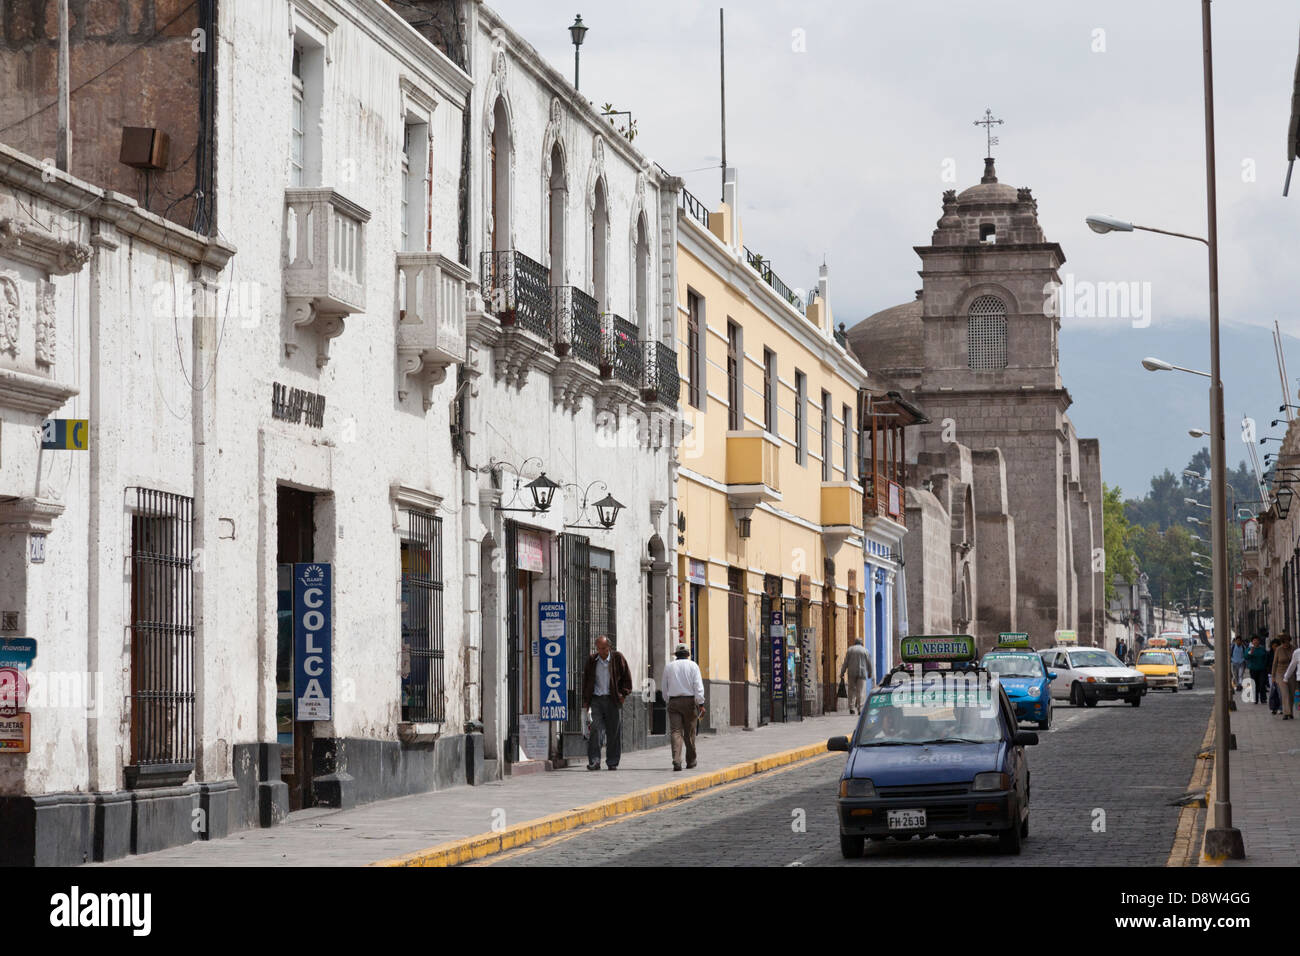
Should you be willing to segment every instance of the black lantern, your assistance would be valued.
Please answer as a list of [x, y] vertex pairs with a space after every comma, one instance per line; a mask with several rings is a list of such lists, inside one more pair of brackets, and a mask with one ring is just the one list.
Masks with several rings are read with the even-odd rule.
[[536, 510], [543, 513], [548, 512], [555, 492], [561, 486], [547, 478], [546, 473], [542, 472], [539, 477], [530, 482], [526, 486], [532, 494]]
[[1285, 519], [1289, 512], [1294, 493], [1288, 486], [1283, 485], [1276, 493], [1276, 504], [1277, 514], [1279, 519]]
[[748, 539], [751, 535], [751, 518], [746, 517], [738, 519], [738, 536], [742, 539]]
[[612, 528], [623, 505], [607, 493], [605, 497], [594, 504], [600, 523], [606, 530]]

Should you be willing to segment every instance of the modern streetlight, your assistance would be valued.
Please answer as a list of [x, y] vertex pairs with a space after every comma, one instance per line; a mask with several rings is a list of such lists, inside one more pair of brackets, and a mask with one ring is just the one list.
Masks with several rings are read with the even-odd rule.
[[1190, 523], [1198, 525], [1203, 527], [1206, 525], [1201, 521], [1193, 516], [1187, 516], [1186, 520]]
[[1191, 498], [1184, 498], [1184, 503], [1191, 506], [1202, 508], [1210, 511], [1212, 506], [1203, 504]]
[[575, 90], [579, 89], [579, 49], [584, 40], [588, 27], [584, 25], [580, 14], [578, 14], [573, 24], [568, 28], [571, 35], [572, 42], [575, 48]]
[[[1216, 623], [1215, 634], [1216, 659], [1228, 661], [1229, 585], [1223, 395], [1220, 356], [1216, 178], [1213, 91], [1211, 0], [1201, 0], [1207, 218], [1207, 238], [1145, 227], [1107, 217], [1089, 217], [1088, 226], [1099, 233], [1140, 229], [1200, 242], [1207, 247], [1210, 341], [1210, 373], [1178, 368], [1157, 359], [1144, 359], [1143, 366], [1154, 371], [1180, 370], [1210, 378], [1211, 468], [1213, 565], [1213, 615]], [[1215, 859], [1245, 857], [1241, 831], [1233, 826], [1229, 782], [1229, 667], [1215, 667], [1215, 796], [1213, 824], [1205, 829], [1205, 855]]]
[[1200, 438], [1207, 437], [1210, 433], [1206, 430], [1194, 428], [1189, 430], [1189, 435], [1194, 438]]
[[1209, 373], [1197, 370], [1174, 365], [1161, 359], [1153, 357], [1147, 357], [1142, 359], [1142, 366], [1149, 371], [1180, 371], [1205, 377], [1211, 377]]

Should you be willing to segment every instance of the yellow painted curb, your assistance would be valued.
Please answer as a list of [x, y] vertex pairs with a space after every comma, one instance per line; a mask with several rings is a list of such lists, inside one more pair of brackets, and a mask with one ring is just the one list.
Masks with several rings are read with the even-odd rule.
[[[1210, 719], [1202, 741], [1187, 789], [1188, 793], [1203, 789], [1204, 796], [1201, 806], [1189, 805], [1181, 809], [1175, 837], [1166, 866], [1172, 867], [1196, 866], [1194, 836], [1196, 824], [1203, 809], [1208, 814], [1210, 795], [1213, 791], [1213, 779], [1211, 775], [1214, 763], [1212, 747], [1214, 739], [1214, 715], [1212, 711]], [[1211, 776], [1208, 785], [1206, 780], [1207, 776]], [[1209, 753], [1201, 757], [1208, 749]]]
[[646, 809], [723, 784], [827, 753], [825, 742], [820, 742], [733, 765], [720, 770], [681, 781], [649, 788], [531, 820], [496, 832], [481, 834], [448, 842], [398, 857], [374, 862], [370, 866], [397, 867], [435, 867], [452, 866], [489, 856], [556, 834], [621, 815]]

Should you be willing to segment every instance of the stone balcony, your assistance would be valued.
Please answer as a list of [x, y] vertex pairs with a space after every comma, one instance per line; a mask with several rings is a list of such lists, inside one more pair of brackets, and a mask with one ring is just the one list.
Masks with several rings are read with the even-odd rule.
[[420, 388], [425, 411], [431, 407], [433, 388], [445, 381], [449, 366], [465, 362], [466, 354], [466, 287], [473, 277], [464, 266], [435, 252], [403, 252], [396, 255], [397, 285], [397, 344], [399, 377], [398, 398], [404, 401], [413, 385]]
[[329, 360], [329, 342], [343, 332], [345, 317], [365, 311], [365, 227], [371, 213], [328, 187], [293, 187], [285, 189], [285, 226], [282, 267], [289, 322], [285, 339], [286, 354], [292, 356], [302, 344], [315, 340], [317, 367], [323, 367]]

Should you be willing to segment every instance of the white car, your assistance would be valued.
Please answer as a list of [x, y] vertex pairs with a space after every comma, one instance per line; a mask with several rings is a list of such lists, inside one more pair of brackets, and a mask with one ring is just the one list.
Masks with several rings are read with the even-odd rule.
[[1195, 674], [1193, 669], [1194, 665], [1188, 652], [1181, 648], [1175, 648], [1173, 651], [1178, 670], [1179, 688], [1192, 689], [1195, 685]]
[[1147, 693], [1146, 679], [1142, 673], [1125, 665], [1112, 653], [1102, 648], [1061, 646], [1039, 651], [1047, 669], [1056, 676], [1050, 685], [1050, 696], [1055, 699], [1067, 699], [1076, 706], [1096, 706], [1098, 700], [1123, 700], [1135, 707], [1140, 706], [1142, 696]]

